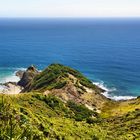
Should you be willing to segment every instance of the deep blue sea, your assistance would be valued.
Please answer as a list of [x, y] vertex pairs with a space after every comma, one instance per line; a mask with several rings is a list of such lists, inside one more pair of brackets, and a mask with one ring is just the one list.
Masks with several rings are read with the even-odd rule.
[[103, 86], [109, 89], [110, 96], [140, 96], [140, 19], [121, 19], [116, 19], [0, 19], [0, 82], [10, 81], [17, 80], [17, 77], [14, 76], [14, 72], [20, 69], [23, 69], [33, 64], [35, 65], [41, 70], [47, 66], [52, 63], [59, 63], [70, 66], [80, 71], [94, 82], [99, 83]]

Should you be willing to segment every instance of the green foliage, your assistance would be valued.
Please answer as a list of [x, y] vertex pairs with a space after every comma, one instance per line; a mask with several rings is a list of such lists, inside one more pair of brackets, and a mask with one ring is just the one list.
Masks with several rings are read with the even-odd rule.
[[55, 89], [59, 89], [63, 88], [66, 84], [68, 82], [64, 81], [61, 81], [53, 83], [50, 85], [49, 84], [47, 88], [48, 90]]
[[[94, 89], [96, 94], [101, 90], [94, 85], [93, 85], [91, 81], [86, 78], [79, 72], [68, 67], [58, 64], [52, 64], [45, 70], [36, 76], [31, 83], [28, 88], [29, 91], [37, 91], [33, 93], [27, 93], [16, 95], [6, 95], [0, 94], [0, 140], [47, 140], [51, 139], [70, 140], [74, 139], [78, 140], [82, 139], [83, 140], [87, 139], [100, 140], [139, 140], [140, 136], [140, 101], [138, 97], [138, 99], [124, 102], [116, 102], [112, 101], [106, 102], [100, 114], [88, 109], [84, 105], [76, 103], [72, 101], [64, 102], [58, 98], [52, 95], [46, 95], [42, 93], [35, 93], [38, 91], [50, 90], [55, 89], [61, 89], [70, 82], [73, 82], [74, 86], [77, 87], [77, 91], [83, 94], [86, 92], [86, 87]], [[88, 99], [92, 96], [87, 95]]]
[[[134, 139], [139, 140], [140, 134], [140, 110], [137, 109], [122, 116], [117, 116], [111, 117], [105, 118], [107, 119], [99, 118], [93, 111], [89, 110], [83, 105], [77, 104], [71, 101], [67, 103], [62, 102], [61, 100], [54, 96], [47, 96], [43, 94], [39, 93], [29, 93], [25, 94], [21, 94], [12, 96], [13, 95], [0, 95], [0, 140], [36, 140], [59, 139], [79, 139], [108, 140], [132, 140]], [[96, 115], [96, 118], [91, 117]]]
[[92, 119], [94, 118], [90, 117], [86, 119], [86, 122], [90, 124], [96, 123], [96, 120], [98, 119]]
[[68, 106], [74, 113], [74, 117], [76, 121], [82, 121], [87, 119], [93, 115], [94, 113], [94, 112], [90, 110], [83, 105], [79, 105], [71, 101], [68, 102]]
[[92, 117], [92, 115], [96, 115], [97, 117], [97, 113], [94, 112], [90, 110], [83, 105], [74, 103], [75, 102], [70, 101], [69, 100], [67, 104], [66, 102], [66, 105], [59, 99], [56, 97], [51, 95], [47, 96], [41, 94], [37, 94], [33, 96], [42, 101], [43, 101], [51, 108], [56, 112], [58, 112], [56, 113], [60, 115], [64, 114], [62, 115], [69, 118], [73, 118], [77, 121], [82, 121], [88, 119], [90, 117]]
[[78, 71], [66, 66], [64, 66], [60, 64], [51, 64], [51, 65], [38, 75], [34, 78], [32, 82], [28, 88], [29, 91], [34, 90], [42, 90], [40, 91], [47, 89], [58, 89], [64, 87], [67, 83], [68, 79], [70, 80], [70, 78], [68, 78], [68, 73], [69, 74], [70, 74], [77, 78], [77, 80], [79, 80], [81, 84], [87, 87], [96, 89], [97, 88], [96, 86], [92, 84], [92, 82], [85, 77]]
[[57, 107], [59, 108], [64, 105], [62, 103], [58, 98], [57, 98], [54, 96], [48, 96], [45, 98], [45, 102], [47, 103], [47, 106], [48, 104], [50, 108], [51, 107], [53, 109]]
[[[57, 98], [53, 96], [46, 96], [42, 94], [34, 93], [23, 94], [15, 96], [11, 96], [5, 95], [2, 103], [2, 97], [0, 94], [0, 139], [3, 140], [12, 140], [10, 139], [19, 140], [33, 140], [54, 139], [83, 139], [87, 138], [88, 139], [92, 139], [98, 131], [98, 129], [94, 129], [94, 127], [92, 126], [89, 127], [93, 129], [89, 129], [88, 130], [89, 126], [86, 122], [78, 122], [73, 119], [73, 116], [71, 119], [71, 117], [74, 112], [67, 107], [67, 105]], [[29, 102], [32, 101], [32, 104]], [[95, 136], [98, 137], [98, 134]]]
[[46, 106], [50, 108], [58, 114], [60, 115], [67, 116], [68, 116], [69, 112], [68, 108], [66, 108], [64, 104], [61, 100], [54, 96], [50, 95], [46, 96], [46, 95], [39, 94], [36, 94], [32, 96], [37, 98], [37, 99], [42, 101], [46, 103], [44, 104], [48, 105]]
[[34, 126], [30, 124], [30, 119], [23, 114], [21, 113], [19, 108], [15, 108], [11, 103], [8, 103], [12, 101], [11, 100], [8, 96], [8, 99], [4, 99], [3, 103], [0, 104], [4, 104], [0, 107], [0, 139], [3, 140], [20, 140], [18, 139], [23, 140], [27, 139], [31, 140], [35, 139], [42, 140], [43, 136], [41, 132], [34, 127]]

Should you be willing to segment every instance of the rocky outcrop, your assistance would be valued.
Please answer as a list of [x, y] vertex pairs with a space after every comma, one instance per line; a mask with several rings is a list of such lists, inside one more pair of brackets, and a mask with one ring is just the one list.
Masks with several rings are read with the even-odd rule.
[[16, 72], [16, 76], [20, 78], [21, 79], [22, 78], [25, 71], [20, 70]]
[[21, 80], [16, 84], [24, 88], [30, 83], [35, 76], [39, 74], [39, 72], [33, 65], [29, 67], [28, 68], [25, 72], [20, 71], [15, 74], [21, 78]]

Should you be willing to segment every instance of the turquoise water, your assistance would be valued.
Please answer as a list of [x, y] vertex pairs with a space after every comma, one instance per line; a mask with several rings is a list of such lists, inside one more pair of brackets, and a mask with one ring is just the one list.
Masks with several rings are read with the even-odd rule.
[[14, 72], [21, 68], [25, 68], [34, 63], [39, 69], [43, 69], [48, 65], [52, 63], [61, 63], [72, 67], [77, 69], [83, 73], [94, 82], [98, 82], [105, 86], [109, 89], [111, 95], [122, 96], [140, 96], [140, 19], [0, 19], [0, 82], [11, 80], [18, 80], [15, 76], [13, 77]]

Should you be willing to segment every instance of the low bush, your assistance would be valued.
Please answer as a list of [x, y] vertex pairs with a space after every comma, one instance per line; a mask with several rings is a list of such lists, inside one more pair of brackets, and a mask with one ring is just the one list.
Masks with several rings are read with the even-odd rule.
[[83, 105], [80, 105], [79, 103], [79, 105], [75, 103], [72, 101], [68, 101], [68, 106], [74, 113], [74, 117], [76, 121], [81, 121], [85, 120], [90, 117], [94, 114], [94, 112], [90, 110]]

